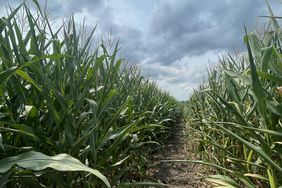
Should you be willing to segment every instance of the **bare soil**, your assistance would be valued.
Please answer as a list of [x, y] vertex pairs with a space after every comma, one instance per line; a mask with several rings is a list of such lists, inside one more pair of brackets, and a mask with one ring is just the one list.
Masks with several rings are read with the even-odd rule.
[[161, 162], [164, 160], [195, 160], [199, 159], [197, 156], [197, 145], [195, 141], [195, 136], [186, 128], [184, 124], [178, 124], [171, 130], [171, 134], [168, 138], [163, 147], [158, 150], [152, 157], [152, 165], [148, 172], [149, 176], [151, 176], [153, 180], [166, 184], [173, 188], [201, 188], [212, 187], [204, 180], [204, 175], [207, 175], [208, 171], [208, 167], [198, 164], [191, 163], [167, 162]]

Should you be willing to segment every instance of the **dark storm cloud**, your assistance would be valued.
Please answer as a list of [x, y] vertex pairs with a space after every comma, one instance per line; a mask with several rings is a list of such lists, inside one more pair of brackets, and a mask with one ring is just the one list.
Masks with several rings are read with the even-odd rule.
[[252, 0], [239, 0], [233, 1], [229, 0], [213, 1], [208, 0], [194, 1], [181, 0], [177, 1], [163, 1], [155, 6], [153, 13], [150, 33], [152, 38], [158, 38], [158, 42], [154, 44], [152, 49], [154, 50], [153, 60], [165, 64], [170, 64], [182, 58], [187, 55], [200, 55], [210, 50], [232, 50], [235, 48], [243, 49], [243, 42], [242, 38], [244, 30], [243, 29], [245, 23], [251, 29], [255, 24], [257, 16], [267, 13], [262, 11], [262, 7], [264, 7], [264, 1]]

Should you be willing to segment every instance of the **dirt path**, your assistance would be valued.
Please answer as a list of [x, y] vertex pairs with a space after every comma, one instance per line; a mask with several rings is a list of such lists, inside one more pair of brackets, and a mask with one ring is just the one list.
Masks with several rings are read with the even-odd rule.
[[153, 159], [154, 164], [150, 170], [150, 174], [153, 179], [159, 182], [171, 185], [170, 187], [181, 188], [189, 188], [210, 187], [207, 183], [203, 178], [203, 173], [207, 171], [206, 167], [198, 164], [186, 163], [164, 163], [159, 161], [166, 160], [174, 160], [197, 159], [195, 152], [197, 152], [197, 149], [193, 141], [193, 137], [187, 133], [186, 134], [187, 130], [182, 123], [175, 126], [170, 137], [169, 137], [164, 145], [157, 153], [153, 155]]

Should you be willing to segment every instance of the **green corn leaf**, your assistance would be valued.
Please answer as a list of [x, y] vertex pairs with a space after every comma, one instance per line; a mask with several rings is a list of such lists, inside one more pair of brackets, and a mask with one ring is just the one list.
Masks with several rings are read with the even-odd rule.
[[259, 71], [257, 71], [257, 75], [262, 78], [267, 79], [276, 83], [279, 85], [282, 85], [282, 77], [271, 74], [265, 72]]
[[266, 48], [262, 48], [262, 52], [261, 67], [261, 71], [263, 72], [267, 72], [269, 67], [269, 64], [274, 62], [272, 60], [272, 56], [274, 53], [274, 48], [272, 47], [268, 47]]
[[39, 139], [34, 133], [34, 132], [33, 128], [23, 124], [21, 124], [7, 123], [10, 124], [9, 127], [6, 127], [0, 126], [0, 130], [2, 130], [12, 132], [19, 135], [23, 136], [23, 137], [31, 139], [35, 141], [39, 141]]
[[267, 172], [270, 185], [270, 188], [277, 188], [275, 181], [276, 182], [274, 175], [273, 177], [273, 173], [272, 169], [267, 169]]
[[266, 101], [266, 97], [257, 74], [256, 69], [255, 62], [253, 57], [249, 40], [249, 35], [248, 37], [246, 26], [245, 29], [245, 34], [246, 34], [245, 38], [245, 42], [247, 46], [248, 54], [250, 65], [251, 74], [252, 82], [252, 87], [255, 94], [255, 98], [257, 103], [258, 103], [258, 111], [259, 111], [261, 116], [265, 122], [265, 125], [269, 125], [269, 121], [267, 115], [267, 113], [266, 108], [267, 110], [265, 99]]
[[240, 128], [243, 130], [249, 130], [258, 131], [264, 133], [265, 133], [276, 136], [282, 137], [282, 133], [280, 132], [267, 129], [262, 129], [249, 126], [246, 126], [231, 122], [217, 122], [215, 123], [228, 125]]
[[23, 78], [33, 85], [38, 91], [42, 92], [42, 90], [38, 83], [31, 78], [28, 74], [23, 71], [18, 69], [18, 70], [15, 71], [15, 73]]
[[222, 126], [218, 126], [227, 133], [232, 136], [245, 145], [251, 149], [263, 159], [267, 162], [274, 168], [281, 173], [282, 173], [282, 168], [267, 155], [260, 147], [256, 146], [242, 138], [235, 133], [234, 133], [227, 129]]
[[88, 172], [94, 175], [103, 181], [107, 187], [111, 187], [108, 181], [105, 176], [101, 174], [98, 170], [92, 169], [84, 165], [78, 160], [66, 154], [61, 154], [54, 156], [51, 157], [43, 154], [39, 152], [31, 151], [29, 152], [23, 153], [13, 157], [10, 157], [0, 160], [0, 173], [6, 173], [15, 165], [19, 166], [23, 168], [35, 171], [41, 171], [47, 168], [52, 168], [59, 171], [83, 171]]
[[6, 80], [8, 79], [13, 75], [17, 68], [18, 67], [15, 66], [11, 67], [0, 73], [0, 83], [2, 83]]

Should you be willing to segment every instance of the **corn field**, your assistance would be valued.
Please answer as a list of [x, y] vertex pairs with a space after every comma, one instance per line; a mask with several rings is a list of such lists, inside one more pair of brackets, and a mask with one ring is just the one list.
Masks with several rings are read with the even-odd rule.
[[155, 84], [141, 76], [138, 68], [126, 65], [126, 61], [118, 58], [118, 43], [114, 48], [110, 48], [102, 41], [96, 48], [92, 44], [95, 29], [88, 33], [83, 33], [83, 29], [77, 29], [74, 18], [70, 17], [62, 26], [55, 30], [37, 1], [33, 1], [37, 11], [33, 11], [24, 3], [14, 9], [5, 17], [0, 18], [0, 166], [0, 187], [110, 187], [125, 186], [130, 187], [131, 182], [142, 181], [146, 168], [146, 153], [151, 151], [147, 148], [160, 144], [165, 137], [167, 129], [182, 115], [176, 99], [159, 90]]
[[151, 162], [147, 159], [163, 144], [170, 134], [171, 128], [184, 119], [195, 137], [198, 151], [193, 151], [200, 155], [201, 160], [164, 160], [160, 162], [184, 162], [204, 164], [211, 167], [211, 173], [206, 179], [215, 187], [243, 187], [254, 188], [259, 187], [282, 188], [282, 34], [279, 22], [280, 17], [275, 17], [267, 2], [270, 15], [266, 17], [268, 24], [266, 30], [249, 32], [246, 25], [244, 40], [247, 52], [234, 55], [230, 53], [220, 57], [218, 65], [208, 70], [208, 79], [195, 90], [187, 102], [181, 103], [165, 92], [159, 89], [156, 83], [142, 76], [138, 67], [129, 65], [126, 60], [120, 58], [118, 42], [109, 44], [103, 39], [94, 47], [95, 28], [89, 31], [84, 27], [78, 27], [74, 17], [71, 17], [58, 27], [51, 22], [47, 13], [41, 7], [38, 1], [33, 0], [31, 4], [23, 3], [14, 9], [10, 8], [6, 16], [0, 18], [0, 188], [19, 187], [129, 187], [169, 186], [158, 182], [149, 182], [147, 172]]
[[202, 161], [194, 161], [194, 162], [208, 165], [216, 169], [216, 173], [206, 178], [217, 187], [267, 187], [276, 188], [282, 186], [282, 96], [281, 88], [282, 84], [282, 37], [281, 28], [278, 22], [278, 18], [274, 16], [270, 7], [268, 7], [270, 12], [268, 28], [263, 32], [246, 32], [244, 39], [247, 49], [247, 53], [243, 54], [235, 55], [228, 54], [220, 59], [219, 65], [215, 68], [209, 70], [208, 82], [203, 84], [195, 91], [187, 105], [188, 121], [199, 135], [199, 149]]

